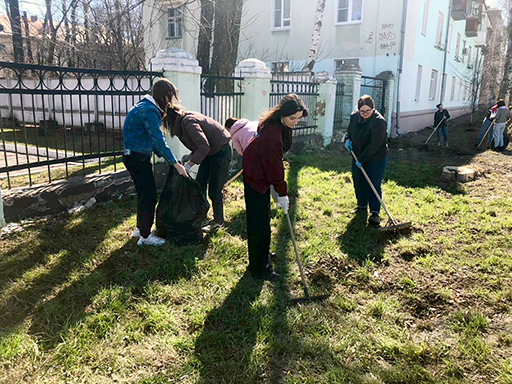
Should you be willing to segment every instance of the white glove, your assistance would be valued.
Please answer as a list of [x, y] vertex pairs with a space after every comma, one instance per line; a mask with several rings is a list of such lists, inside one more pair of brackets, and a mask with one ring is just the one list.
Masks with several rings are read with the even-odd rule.
[[277, 206], [278, 208], [282, 208], [285, 214], [289, 213], [288, 212], [289, 204], [289, 200], [288, 196], [279, 196], [277, 200]]

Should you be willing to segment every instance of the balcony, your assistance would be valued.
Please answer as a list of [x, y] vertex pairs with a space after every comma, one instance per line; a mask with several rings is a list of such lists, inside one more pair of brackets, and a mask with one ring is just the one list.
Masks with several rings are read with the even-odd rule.
[[451, 16], [455, 21], [464, 20], [466, 19], [468, 10], [468, 0], [452, 0], [452, 5]]
[[468, 37], [477, 37], [478, 33], [478, 28], [480, 23], [478, 18], [467, 18], [466, 22], [465, 35]]

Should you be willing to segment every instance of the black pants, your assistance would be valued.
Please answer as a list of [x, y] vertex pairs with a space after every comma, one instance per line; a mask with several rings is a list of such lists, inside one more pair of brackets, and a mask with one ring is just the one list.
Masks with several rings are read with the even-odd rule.
[[154, 219], [155, 208], [157, 199], [156, 185], [152, 169], [152, 165], [150, 161], [151, 155], [133, 152], [129, 155], [123, 156], [123, 161], [134, 182], [137, 194], [137, 227], [139, 228], [141, 236], [145, 238], [149, 236]]
[[249, 260], [249, 269], [252, 275], [256, 276], [260, 276], [267, 270], [271, 270], [271, 266], [269, 260], [269, 253], [271, 236], [270, 219], [270, 190], [266, 190], [265, 194], [261, 194], [251, 187], [244, 181], [244, 194], [246, 206], [248, 246]]
[[223, 189], [228, 177], [229, 166], [232, 156], [232, 150], [229, 144], [225, 144], [220, 151], [213, 155], [209, 155], [201, 162], [196, 179], [199, 184], [203, 189], [205, 196], [208, 188], [208, 195], [212, 202], [214, 218], [215, 223], [224, 224], [223, 199]]

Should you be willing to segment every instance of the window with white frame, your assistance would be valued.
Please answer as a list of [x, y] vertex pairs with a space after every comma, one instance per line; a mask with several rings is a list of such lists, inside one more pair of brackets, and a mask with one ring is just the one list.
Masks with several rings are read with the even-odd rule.
[[467, 40], [463, 40], [462, 43], [463, 43], [462, 48], [462, 54], [461, 61], [464, 62], [465, 60], [465, 55], [467, 54], [466, 41]]
[[438, 71], [436, 70], [432, 70], [431, 74], [430, 85], [429, 96], [429, 100], [434, 100], [436, 96], [436, 89], [437, 85]]
[[424, 9], [422, 25], [422, 33], [425, 37], [427, 33], [428, 16], [430, 0], [425, 0], [424, 5]]
[[455, 50], [455, 58], [456, 60], [460, 60], [459, 57], [460, 51], [460, 47], [461, 37], [460, 33], [457, 33], [456, 47]]
[[467, 82], [464, 82], [463, 89], [463, 101], [465, 101], [467, 97], [467, 90], [468, 90], [467, 86]]
[[439, 12], [438, 19], [437, 29], [436, 34], [436, 38], [435, 45], [438, 47], [442, 47], [443, 23], [444, 25], [444, 14], [441, 12]]
[[183, 17], [182, 12], [182, 7], [176, 8], [168, 8], [168, 29], [167, 38], [178, 38], [182, 37], [183, 32], [182, 27], [182, 21]]
[[337, 5], [336, 24], [360, 22], [362, 19], [362, 6], [363, 0], [337, 0]]
[[452, 82], [451, 87], [450, 100], [453, 101], [454, 99], [455, 93], [456, 81], [456, 77], [454, 76], [452, 76]]
[[454, 24], [450, 23], [449, 30], [448, 42], [447, 47], [447, 52], [450, 52], [451, 46], [452, 35], [453, 25]]
[[466, 48], [468, 49], [467, 56], [468, 54], [467, 64], [468, 68], [471, 68], [472, 67], [471, 58], [472, 48], [470, 47]]
[[416, 87], [415, 92], [415, 96], [414, 100], [416, 101], [420, 101], [421, 90], [422, 76], [422, 71], [423, 67], [422, 65], [418, 65], [417, 72]]
[[273, 21], [272, 26], [274, 30], [290, 29], [291, 25], [291, 0], [272, 0], [273, 8]]

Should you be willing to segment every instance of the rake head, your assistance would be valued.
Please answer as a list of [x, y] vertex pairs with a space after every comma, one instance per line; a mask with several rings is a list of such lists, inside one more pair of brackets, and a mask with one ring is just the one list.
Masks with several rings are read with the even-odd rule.
[[316, 296], [309, 296], [297, 298], [294, 298], [289, 300], [292, 304], [304, 302], [317, 301], [322, 301], [330, 297], [330, 295], [318, 295]]
[[400, 223], [388, 221], [385, 226], [377, 228], [379, 232], [388, 231], [396, 231], [408, 228], [412, 225], [412, 222]]

